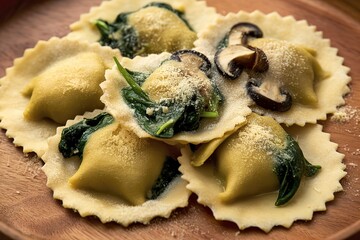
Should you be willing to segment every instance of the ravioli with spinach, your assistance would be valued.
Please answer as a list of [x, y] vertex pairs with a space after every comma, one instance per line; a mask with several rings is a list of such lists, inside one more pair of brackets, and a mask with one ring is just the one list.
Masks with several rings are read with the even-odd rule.
[[114, 22], [109, 22], [104, 20], [98, 19], [95, 24], [101, 35], [99, 42], [102, 45], [109, 46], [113, 48], [118, 48], [121, 52], [123, 56], [132, 58], [137, 55], [145, 55], [153, 53], [169, 52], [173, 52], [177, 50], [192, 48], [194, 42], [197, 38], [196, 34], [192, 29], [190, 25], [185, 18], [183, 12], [175, 9], [170, 4], [158, 2], [152, 2], [147, 4], [137, 11], [121, 13], [117, 16]]
[[202, 142], [206, 142], [219, 137], [241, 126], [245, 121], [245, 116], [251, 113], [245, 93], [240, 91], [236, 92], [232, 91], [233, 83], [225, 82], [219, 82], [212, 74], [212, 65], [206, 56], [193, 50], [181, 50], [172, 54], [166, 53], [144, 57], [137, 57], [133, 59], [123, 58], [111, 71], [107, 71], [105, 76], [107, 80], [100, 85], [105, 93], [101, 98], [110, 113], [128, 129], [132, 131], [141, 138], [155, 138], [170, 144], [187, 143], [197, 144]]
[[99, 110], [77, 117], [73, 120], [68, 121], [66, 126], [59, 128], [56, 135], [49, 139], [49, 148], [43, 158], [46, 163], [43, 168], [48, 180], [47, 184], [54, 192], [54, 198], [60, 199], [65, 207], [75, 209], [83, 216], [95, 215], [103, 222], [115, 221], [125, 226], [135, 222], [147, 223], [153, 218], [159, 216], [168, 217], [173, 210], [178, 207], [183, 207], [187, 205], [190, 191], [185, 188], [186, 183], [180, 177], [179, 164], [175, 159], [180, 154], [178, 150], [163, 143], [152, 139], [140, 139], [134, 134], [123, 128], [110, 114]]
[[59, 150], [65, 159], [76, 155], [83, 159], [78, 170], [69, 180], [70, 185], [76, 188], [87, 189], [113, 195], [118, 196], [133, 205], [143, 204], [147, 198], [155, 199], [162, 193], [173, 179], [179, 175], [177, 161], [170, 157], [170, 152], [168, 147], [163, 143], [152, 140], [140, 139], [132, 133], [126, 130], [114, 120], [110, 114], [103, 112], [93, 118], [83, 120], [62, 130], [61, 140], [59, 144]]
[[166, 60], [154, 71], [149, 75], [130, 72], [123, 68], [115, 58], [118, 69], [130, 86], [122, 89], [122, 95], [127, 104], [134, 110], [134, 114], [140, 126], [148, 133], [156, 137], [169, 138], [182, 131], [190, 131], [197, 130], [199, 126], [201, 118], [215, 118], [219, 116], [219, 108], [223, 98], [215, 84], [207, 74], [211, 66], [209, 60], [201, 53], [190, 50], [182, 50], [173, 54], [170, 58]]

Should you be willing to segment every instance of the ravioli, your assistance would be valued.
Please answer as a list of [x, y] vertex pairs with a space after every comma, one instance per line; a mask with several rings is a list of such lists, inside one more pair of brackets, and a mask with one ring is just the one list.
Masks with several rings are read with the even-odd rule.
[[275, 124], [270, 120], [252, 114], [248, 118], [248, 123], [226, 139], [214, 152], [214, 157], [216, 160], [216, 165], [219, 178], [223, 179], [225, 191], [218, 195], [222, 202], [233, 202], [240, 198], [276, 191], [279, 187], [279, 183], [275, 173], [273, 171], [273, 162], [270, 151], [271, 148], [283, 148], [285, 138], [284, 133], [280, 126]]
[[[138, 33], [141, 46], [145, 46], [143, 52], [147, 54], [166, 52], [173, 52], [182, 49], [186, 49], [193, 48], [193, 43], [197, 37], [195, 32], [191, 31], [187, 25], [175, 14], [166, 9], [160, 8], [155, 6], [142, 9], [129, 16], [129, 24], [135, 28]], [[155, 38], [158, 41], [154, 41]]]
[[259, 38], [249, 42], [250, 45], [261, 49], [266, 54], [269, 65], [269, 70], [262, 74], [263, 76], [258, 77], [265, 82], [269, 82], [279, 88], [281, 88], [287, 91], [291, 94], [293, 102], [305, 105], [316, 105], [318, 100], [314, 88], [317, 82], [322, 80], [326, 81], [326, 74], [322, 69], [316, 59], [316, 53], [300, 46], [293, 45], [286, 41], [263, 38]]
[[253, 113], [247, 119], [247, 124], [227, 138], [214, 152], [214, 158], [219, 178], [223, 179], [225, 191], [218, 196], [225, 203], [230, 203], [243, 198], [271, 192], [279, 189], [279, 193], [278, 198], [274, 204], [278, 206], [283, 205], [290, 201], [295, 196], [303, 177], [314, 177], [321, 170], [321, 166], [314, 166], [305, 159], [302, 151], [295, 140], [289, 135], [285, 131], [275, 120], [270, 117], [262, 116]]
[[[171, 144], [184, 143], [196, 143], [206, 142], [222, 136], [226, 133], [242, 125], [245, 121], [245, 116], [249, 114], [250, 110], [247, 106], [247, 102], [245, 93], [232, 91], [231, 87], [233, 83], [226, 83], [219, 89], [225, 100], [219, 106], [218, 117], [207, 117], [201, 118], [198, 128], [191, 130], [178, 132], [172, 136], [168, 137], [160, 137], [150, 134], [140, 126], [135, 116], [138, 113], [128, 105], [120, 90], [128, 88], [128, 84], [115, 66], [111, 71], [106, 72], [106, 81], [101, 84], [104, 94], [101, 98], [110, 113], [127, 128], [132, 131], [141, 138], [148, 137], [157, 139]], [[161, 65], [164, 60], [169, 59], [171, 55], [167, 53], [157, 55], [151, 55], [147, 57], [137, 57], [131, 60], [124, 57], [121, 63], [127, 70], [144, 73], [150, 76], [144, 83], [144, 89], [149, 90], [151, 97], [155, 99], [166, 99], [170, 96], [174, 97], [180, 94], [179, 98], [189, 99], [189, 96], [196, 96], [201, 95], [203, 99], [208, 99], [210, 94], [213, 96], [214, 90], [208, 91], [210, 84], [207, 76], [199, 70], [192, 74], [190, 70], [177, 68], [185, 64], [170, 60], [166, 61]], [[168, 77], [166, 73], [169, 69], [173, 69], [169, 75], [173, 79], [169, 85]], [[147, 115], [151, 115], [153, 109], [146, 109]], [[220, 86], [222, 85], [215, 81], [219, 79], [213, 79], [215, 85]], [[157, 81], [150, 77], [153, 73], [156, 77]], [[161, 97], [158, 93], [167, 93]], [[201, 80], [190, 80], [198, 77]], [[128, 99], [133, 95], [128, 94]], [[158, 111], [164, 111], [161, 107]], [[200, 84], [197, 88], [195, 84]], [[197, 97], [193, 100], [198, 104], [196, 101]], [[165, 116], [167, 110], [165, 109]]]
[[75, 56], [67, 58], [47, 67], [44, 71], [30, 81], [22, 91], [25, 96], [30, 97], [30, 100], [24, 111], [24, 117], [28, 120], [39, 120], [43, 118], [49, 118], [60, 124], [65, 124], [67, 120], [73, 118], [77, 115], [95, 109], [101, 109], [105, 106], [101, 103], [100, 98], [102, 91], [99, 85], [104, 79], [104, 74], [106, 67], [103, 63], [101, 57], [94, 53], [89, 52], [87, 53], [81, 53]]
[[[104, 2], [98, 7], [92, 8], [89, 13], [82, 15], [79, 21], [72, 24], [70, 27], [72, 31], [68, 36], [69, 38], [82, 39], [92, 42], [99, 41], [104, 43], [107, 42], [113, 47], [119, 47], [119, 44], [125, 46], [120, 48], [124, 56], [132, 58], [137, 55], [145, 55], [153, 53], [170, 52], [182, 49], [188, 49], [193, 47], [193, 43], [197, 38], [196, 33], [214, 21], [217, 16], [215, 9], [207, 6], [205, 1], [185, 0], [175, 0], [177, 1], [165, 0], [160, 2], [156, 2], [149, 0], [138, 0], [134, 1], [114, 0], [115, 1]], [[108, 39], [104, 42], [105, 39], [101, 37], [102, 33], [107, 32], [108, 27], [104, 26], [109, 23], [116, 27], [121, 23], [125, 23], [128, 27], [113, 34], [110, 34]], [[100, 19], [101, 23], [99, 24], [100, 32], [93, 24]], [[163, 6], [168, 4], [175, 12], [170, 11]], [[123, 39], [124, 34], [130, 36], [131, 40]], [[115, 43], [113, 39], [122, 39]], [[184, 22], [179, 16], [183, 16]], [[150, 4], [150, 7], [143, 7]], [[198, 14], [199, 10], [203, 14]]]
[[[339, 182], [345, 175], [345, 165], [341, 163], [344, 155], [336, 152], [337, 145], [329, 141], [330, 135], [322, 132], [322, 125], [307, 125], [303, 127], [293, 126], [285, 129], [287, 133], [297, 140], [307, 160], [312, 163], [321, 166], [321, 170], [312, 178], [304, 178], [294, 198], [283, 206], [275, 207], [274, 204], [278, 197], [278, 192], [273, 190], [278, 186], [268, 169], [267, 161], [263, 164], [263, 158], [257, 159], [254, 155], [250, 155], [251, 161], [241, 163], [250, 167], [249, 173], [245, 168], [238, 168], [237, 165], [243, 165], [234, 162], [233, 155], [239, 155], [236, 151], [231, 153], [220, 153], [231, 149], [231, 145], [224, 142], [225, 147], [216, 155], [227, 158], [226, 154], [230, 154], [230, 158], [223, 163], [217, 163], [212, 159], [207, 160], [202, 166], [196, 167], [191, 165], [192, 153], [188, 145], [181, 149], [182, 155], [179, 159], [181, 165], [180, 170], [185, 180], [189, 181], [187, 188], [197, 194], [199, 203], [210, 207], [216, 219], [231, 221], [237, 224], [240, 230], [250, 227], [257, 227], [268, 233], [275, 226], [290, 227], [295, 220], [311, 220], [314, 211], [326, 211], [325, 203], [334, 199], [334, 192], [341, 191], [342, 187]], [[225, 188], [223, 176], [226, 172], [235, 174], [225, 181], [235, 181]], [[259, 150], [253, 146], [253, 151], [245, 145], [250, 152]], [[240, 152], [247, 155], [245, 146]], [[216, 169], [222, 164], [221, 174]], [[249, 140], [257, 136], [248, 136]], [[250, 185], [244, 186], [245, 182]]]
[[70, 127], [84, 119], [92, 119], [103, 112], [98, 110], [78, 117], [74, 120], [68, 121], [66, 126], [57, 129], [57, 134], [49, 139], [49, 148], [43, 157], [45, 164], [43, 168], [48, 180], [47, 184], [54, 192], [54, 198], [62, 200], [63, 207], [76, 209], [82, 216], [96, 215], [103, 223], [114, 221], [126, 226], [134, 222], [148, 223], [153, 218], [157, 216], [168, 217], [175, 208], [187, 206], [190, 191], [185, 188], [185, 182], [178, 176], [174, 178], [170, 182], [165, 184], [166, 188], [157, 196], [151, 197], [150, 191], [160, 175], [165, 164], [167, 155], [172, 157], [176, 153], [163, 143], [148, 139], [140, 139], [132, 133], [124, 129], [115, 121], [97, 129], [88, 137], [81, 157], [75, 156], [65, 159], [59, 149], [59, 143], [62, 136], [63, 129]]
[[[339, 181], [346, 175], [342, 154], [336, 152], [337, 145], [330, 141], [330, 135], [322, 132], [321, 125], [310, 124], [326, 118], [327, 113], [333, 113], [337, 106], [344, 103], [343, 95], [349, 92], [349, 69], [341, 65], [344, 60], [336, 55], [336, 51], [322, 35], [304, 21], [297, 21], [292, 17], [280, 17], [276, 12], [266, 15], [260, 12], [231, 14], [219, 17], [213, 8], [207, 7], [205, 1], [185, 0], [165, 0], [159, 3], [151, 0], [111, 0], [93, 8], [70, 27], [72, 32], [63, 39], [53, 38], [46, 42], [41, 41], [32, 50], [27, 50], [22, 58], [15, 60], [14, 65], [0, 81], [0, 127], [7, 129], [7, 135], [26, 152], [34, 151], [45, 161], [43, 169], [47, 177], [47, 186], [52, 189], [54, 198], [60, 200], [65, 208], [71, 208], [83, 216], [96, 216], [104, 223], [113, 221], [125, 226], [138, 222], [146, 224], [156, 217], [168, 217], [175, 208], [187, 206], [191, 191], [198, 195], [198, 202], [211, 208], [216, 219], [232, 221], [241, 229], [257, 227], [268, 233], [274, 226], [290, 227], [295, 220], [311, 220], [314, 212], [326, 210], [326, 202], [334, 199], [334, 192], [343, 190]], [[218, 46], [222, 44], [229, 28], [239, 22], [254, 23], [264, 31], [264, 38], [256, 39], [249, 37], [249, 47], [242, 57], [255, 63], [240, 70], [243, 74], [228, 81], [214, 65]], [[261, 107], [249, 93], [249, 87], [259, 88], [264, 83], [261, 93], [276, 93], [279, 101], [291, 99], [293, 105], [290, 110], [281, 112]], [[178, 53], [196, 53], [211, 61], [182, 60]], [[263, 65], [269, 64], [260, 71], [255, 64]], [[127, 70], [119, 68], [117, 58]], [[120, 50], [100, 46], [97, 42]], [[299, 125], [282, 128], [279, 123], [286, 125]], [[169, 118], [161, 119], [159, 113]], [[232, 72], [234, 65], [228, 64]]]
[[186, 101], [194, 95], [194, 90], [201, 89], [202, 95], [207, 101], [210, 99], [213, 92], [213, 87], [211, 82], [204, 72], [200, 70], [192, 70], [185, 64], [181, 62], [175, 61], [166, 61], [151, 73], [151, 75], [146, 79], [141, 87], [149, 95], [150, 99], [155, 101], [159, 101], [163, 99], [177, 99], [182, 98], [181, 101]]
[[[263, 40], [259, 39], [253, 40], [249, 37], [249, 45], [254, 44], [264, 49], [265, 54], [269, 55], [269, 72], [259, 73], [267, 82], [278, 81], [285, 84], [288, 91], [296, 92], [293, 95], [294, 103], [288, 111], [280, 112], [266, 109], [256, 106], [253, 102], [251, 107], [253, 111], [273, 117], [280, 123], [303, 126], [307, 123], [315, 123], [319, 120], [325, 120], [327, 114], [335, 112], [337, 106], [344, 104], [343, 96], [350, 91], [347, 85], [352, 79], [347, 75], [350, 69], [342, 65], [344, 59], [336, 55], [336, 49], [331, 47], [328, 40], [322, 38], [321, 32], [316, 32], [314, 27], [308, 25], [306, 21], [296, 21], [292, 16], [282, 17], [276, 13], [271, 13], [267, 15], [258, 11], [247, 13], [241, 11], [237, 13], [231, 13], [217, 19], [215, 24], [210, 26], [199, 34], [199, 38], [195, 43], [195, 50], [199, 51], [203, 53], [213, 60], [218, 46], [227, 34], [231, 27], [240, 22], [245, 22], [254, 24], [262, 30], [263, 36]], [[244, 72], [235, 80], [239, 83], [236, 89], [247, 89], [246, 85], [250, 77], [258, 77]], [[308, 64], [298, 67], [298, 60]], [[284, 76], [278, 74], [285, 74], [286, 79], [292, 74], [291, 80], [284, 80]], [[300, 57], [296, 60], [290, 59], [296, 56]], [[291, 49], [290, 54], [286, 52]], [[280, 63], [277, 66], [274, 62]], [[284, 50], [286, 45], [288, 50]], [[307, 90], [302, 90], [304, 86]], [[296, 81], [302, 81], [300, 84]], [[297, 89], [301, 86], [301, 90]]]
[[146, 202], [146, 196], [160, 174], [166, 158], [170, 154], [165, 144], [149, 140], [140, 140], [137, 136], [130, 132], [123, 129], [118, 123], [114, 122], [108, 126], [100, 129], [93, 133], [89, 138], [85, 146], [83, 154], [83, 159], [78, 171], [68, 180], [71, 186], [76, 188], [93, 190], [119, 196], [133, 205], [138, 205]]
[[193, 48], [193, 43], [197, 37], [183, 17], [183, 13], [174, 9], [170, 5], [163, 3], [151, 3], [144, 6], [140, 9], [136, 11], [127, 13], [120, 13], [114, 22], [109, 23], [100, 19], [95, 22], [101, 34], [99, 41], [101, 45], [111, 46], [113, 48], [118, 48], [124, 56], [132, 58], [136, 55], [145, 55], [153, 53], [172, 52], [182, 49]]
[[102, 93], [99, 83], [104, 80], [105, 70], [112, 67], [114, 55], [120, 58], [119, 52], [107, 47], [102, 47], [98, 44], [91, 44], [87, 42], [54, 37], [47, 41], [41, 41], [32, 49], [26, 50], [23, 57], [15, 60], [13, 67], [7, 69], [5, 77], [1, 79], [0, 96], [0, 127], [6, 129], [7, 136], [13, 138], [15, 145], [22, 146], [24, 152], [34, 152], [41, 156], [47, 148], [46, 139], [55, 134], [56, 128], [67, 120], [85, 112], [105, 107], [99, 99]]

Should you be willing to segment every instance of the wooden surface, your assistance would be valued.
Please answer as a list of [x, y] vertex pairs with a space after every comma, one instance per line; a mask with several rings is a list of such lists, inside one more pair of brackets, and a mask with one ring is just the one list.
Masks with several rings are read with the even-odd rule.
[[[134, 224], [126, 229], [116, 224], [102, 224], [95, 218], [82, 218], [71, 210], [62, 208], [60, 202], [52, 199], [52, 191], [45, 186], [46, 178], [41, 170], [42, 162], [32, 155], [24, 157], [20, 148], [16, 148], [6, 136], [4, 130], [0, 130], [0, 239], [160, 239], [279, 239], [342, 239], [350, 236], [355, 239], [354, 235], [360, 228], [360, 193], [359, 166], [360, 152], [359, 148], [360, 132], [358, 124], [360, 117], [360, 69], [358, 65], [360, 52], [359, 7], [358, 1], [326, 1], [302, 0], [298, 1], [264, 0], [208, 0], [208, 4], [217, 8], [219, 13], [242, 10], [251, 11], [258, 9], [268, 13], [276, 10], [282, 15], [294, 15], [296, 19], [306, 19], [324, 33], [324, 37], [331, 39], [332, 46], [339, 48], [339, 55], [345, 58], [345, 65], [351, 68], [351, 92], [346, 99], [347, 105], [358, 112], [350, 121], [342, 124], [329, 120], [323, 122], [325, 131], [331, 133], [331, 140], [339, 144], [339, 152], [344, 153], [348, 174], [341, 182], [345, 191], [335, 194], [335, 200], [327, 204], [328, 211], [315, 213], [313, 220], [308, 222], [298, 221], [289, 229], [277, 226], [268, 235], [254, 228], [239, 232], [234, 223], [215, 221], [209, 209], [196, 204], [196, 197], [192, 195], [189, 207], [175, 211], [169, 219], [156, 219], [149, 225]], [[78, 19], [80, 14], [88, 11], [91, 6], [99, 4], [101, 0], [64, 0], [60, 1], [50, 0], [33, 0], [28, 7], [20, 10], [12, 17], [0, 23], [0, 78], [5, 74], [5, 68], [10, 67], [15, 57], [21, 57], [25, 49], [34, 46], [38, 40], [46, 40], [53, 36], [64, 36], [69, 32], [68, 25]]]

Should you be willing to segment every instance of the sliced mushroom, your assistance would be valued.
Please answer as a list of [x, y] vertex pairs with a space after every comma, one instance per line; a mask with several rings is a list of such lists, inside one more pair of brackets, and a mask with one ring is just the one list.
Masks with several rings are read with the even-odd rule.
[[259, 106], [273, 111], [283, 112], [287, 111], [291, 108], [292, 102], [292, 98], [290, 94], [284, 89], [277, 86], [273, 83], [268, 81], [262, 82], [259, 80], [252, 78], [246, 85], [247, 90], [248, 94], [253, 101]]
[[256, 38], [260, 38], [264, 35], [263, 34], [261, 30], [257, 25], [247, 22], [241, 22], [236, 24], [229, 30], [228, 46], [240, 44], [245, 45], [247, 45], [249, 36], [250, 37]]
[[191, 66], [198, 68], [203, 71], [208, 75], [210, 74], [211, 64], [210, 60], [203, 54], [197, 51], [193, 50], [189, 50], [185, 49], [187, 50], [180, 50], [173, 53], [170, 58], [171, 60], [175, 60], [181, 62], [183, 62], [188, 65]]
[[251, 50], [255, 51], [255, 60], [250, 70], [250, 67], [249, 70], [253, 72], [260, 73], [267, 71], [269, 67], [269, 65], [266, 54], [260, 49], [249, 45], [247, 47]]
[[239, 45], [233, 45], [226, 48], [221, 49], [216, 52], [214, 61], [220, 73], [227, 78], [234, 79], [240, 76], [244, 68], [251, 68], [256, 58], [255, 51], [251, 50], [245, 46]]

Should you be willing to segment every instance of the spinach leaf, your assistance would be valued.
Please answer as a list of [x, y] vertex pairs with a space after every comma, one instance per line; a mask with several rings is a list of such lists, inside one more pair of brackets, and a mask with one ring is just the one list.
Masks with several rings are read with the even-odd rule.
[[278, 196], [275, 205], [278, 206], [282, 205], [289, 201], [295, 194], [300, 184], [303, 175], [310, 177], [314, 175], [319, 171], [321, 167], [317, 165], [313, 165], [306, 160], [303, 154], [301, 149], [296, 141], [289, 135], [287, 135], [286, 142], [287, 144], [285, 149], [281, 150], [276, 150], [275, 156], [275, 164], [273, 169], [277, 176], [280, 184], [280, 188]]
[[[119, 49], [123, 56], [127, 57], [132, 58], [144, 51], [139, 40], [138, 34], [135, 28], [128, 23], [128, 15], [129, 15], [137, 11], [130, 12], [120, 13], [117, 17], [114, 22], [110, 23], [107, 21], [101, 19], [95, 20], [95, 25], [99, 31], [101, 36], [99, 40], [99, 43], [104, 46], [109, 46], [114, 49]], [[184, 13], [180, 11], [173, 9], [171, 5], [164, 3], [157, 2], [153, 2], [144, 6], [143, 8], [150, 7], [157, 7], [166, 9], [176, 14], [192, 31], [192, 28], [184, 17]]]
[[154, 136], [162, 138], [170, 138], [175, 134], [182, 131], [189, 131], [196, 130], [199, 126], [201, 117], [213, 118], [218, 117], [218, 109], [219, 105], [222, 100], [220, 93], [214, 85], [213, 95], [209, 103], [205, 104], [203, 97], [195, 93], [187, 102], [183, 102], [172, 99], [168, 99], [157, 102], [150, 100], [147, 94], [142, 89], [130, 72], [123, 68], [116, 58], [114, 59], [119, 71], [124, 77], [127, 82], [130, 86], [122, 89], [122, 95], [125, 101], [130, 108], [134, 109], [134, 114], [140, 127], [145, 131]]
[[114, 23], [110, 23], [104, 20], [99, 19], [95, 21], [95, 25], [98, 29], [100, 33], [101, 37], [99, 43], [104, 46], [108, 46], [114, 49], [119, 49], [123, 56], [127, 57], [132, 58], [139, 53], [143, 49], [138, 39], [138, 35], [135, 29], [127, 23], [127, 17], [128, 13], [124, 13], [119, 15]]
[[58, 146], [59, 150], [62, 154], [64, 158], [68, 158], [72, 156], [76, 155], [82, 158], [82, 156], [85, 145], [91, 134], [97, 130], [110, 124], [114, 121], [113, 117], [109, 114], [104, 112], [91, 119], [85, 119], [69, 127], [63, 129], [60, 142]]
[[139, 72], [132, 71], [128, 69], [125, 70], [132, 76], [132, 77], [136, 83], [140, 86], [141, 86], [150, 75], [150, 74]]
[[168, 157], [165, 161], [160, 175], [153, 186], [151, 190], [151, 195], [150, 193], [149, 199], [155, 199], [159, 197], [165, 190], [172, 181], [174, 179], [181, 174], [178, 170], [180, 164], [175, 160], [170, 157]]
[[228, 45], [229, 37], [229, 33], [227, 33], [218, 44], [216, 48], [218, 50], [220, 50], [227, 47]]

